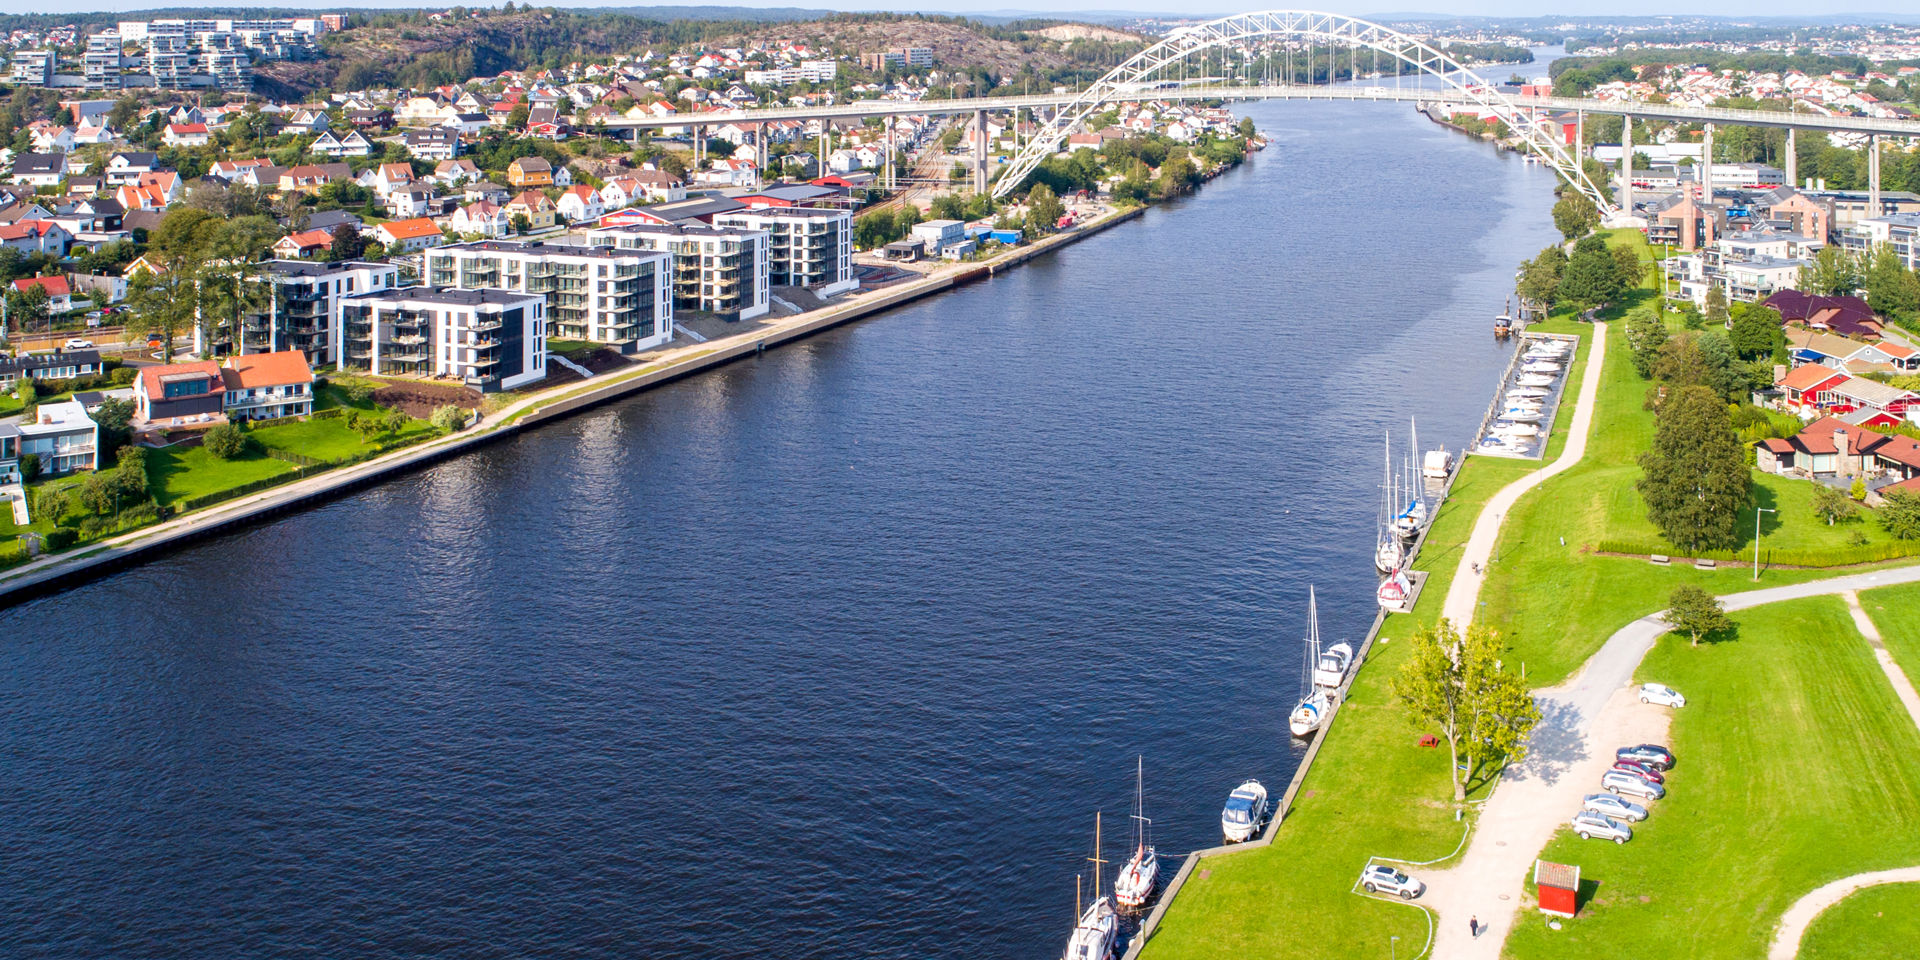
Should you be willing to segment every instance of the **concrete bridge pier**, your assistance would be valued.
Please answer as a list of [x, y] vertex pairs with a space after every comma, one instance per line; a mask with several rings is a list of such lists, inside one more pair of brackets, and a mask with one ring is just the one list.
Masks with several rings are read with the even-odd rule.
[[1623, 115], [1622, 139], [1621, 176], [1622, 181], [1621, 200], [1623, 211], [1627, 216], [1632, 216], [1634, 211], [1632, 178], [1633, 166], [1632, 119], [1631, 115]]
[[1586, 150], [1584, 133], [1585, 111], [1577, 111], [1576, 116], [1576, 139], [1574, 157], [1576, 164], [1584, 164]]
[[1704, 140], [1702, 158], [1702, 164], [1700, 168], [1701, 180], [1703, 191], [1702, 195], [1704, 202], [1711, 203], [1713, 198], [1713, 157], [1715, 124], [1707, 122], [1704, 126]]
[[1787, 184], [1797, 189], [1799, 185], [1797, 174], [1796, 128], [1788, 127], [1785, 132], [1785, 146], [1784, 155], [1785, 177]]
[[988, 191], [988, 145], [987, 112], [979, 109], [975, 114], [975, 148], [974, 152], [975, 168], [975, 193], [984, 194]]
[[1869, 192], [1868, 217], [1878, 217], [1882, 215], [1881, 204], [1881, 137], [1877, 133], [1869, 136], [1868, 147], [1868, 182]]

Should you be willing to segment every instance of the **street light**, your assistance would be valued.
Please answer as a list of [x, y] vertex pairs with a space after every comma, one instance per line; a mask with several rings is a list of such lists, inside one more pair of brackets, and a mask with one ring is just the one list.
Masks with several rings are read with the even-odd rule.
[[1753, 581], [1757, 582], [1759, 571], [1760, 539], [1761, 535], [1761, 514], [1769, 512], [1779, 512], [1772, 508], [1756, 508], [1756, 528], [1753, 573]]
[[1400, 937], [1396, 936], [1392, 936], [1390, 939], [1390, 956], [1393, 960], [1397, 960], [1397, 943]]

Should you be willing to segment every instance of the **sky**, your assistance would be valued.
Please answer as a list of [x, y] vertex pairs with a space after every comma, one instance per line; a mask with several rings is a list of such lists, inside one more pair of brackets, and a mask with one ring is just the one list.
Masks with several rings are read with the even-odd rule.
[[[1601, 5], [1588, 0], [1407, 0], [1404, 6], [1380, 7], [1380, 0], [1364, 3], [1318, 0], [1306, 3], [1235, 4], [1221, 0], [1204, 0], [1192, 6], [1167, 0], [974, 0], [933, 0], [923, 3], [858, 0], [739, 0], [714, 6], [799, 7], [810, 9], [923, 11], [949, 13], [1029, 13], [1070, 17], [1077, 12], [1134, 12], [1233, 13], [1272, 8], [1301, 8], [1356, 15], [1411, 11], [1442, 14], [1516, 16], [1587, 15], [1623, 16], [1693, 14], [1745, 17], [1831, 15], [1834, 9], [1796, 0], [1614, 0]], [[162, 0], [35, 0], [30, 5], [34, 12], [122, 11], [193, 5]], [[235, 0], [218, 6], [273, 6], [306, 11], [354, 8], [446, 7], [453, 4], [409, 0], [337, 0], [319, 5], [302, 5], [292, 0]], [[549, 0], [535, 5], [604, 7], [618, 5], [608, 0]], [[1904, 8], [1907, 1], [1870, 0], [1892, 8]], [[26, 12], [18, 7], [7, 12]]]

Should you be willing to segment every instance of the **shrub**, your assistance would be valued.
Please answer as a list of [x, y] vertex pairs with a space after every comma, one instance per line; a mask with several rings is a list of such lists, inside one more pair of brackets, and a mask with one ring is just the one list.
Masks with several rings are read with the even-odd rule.
[[349, 400], [356, 405], [371, 402], [374, 392], [374, 388], [364, 383], [354, 382], [345, 386], [344, 391]]
[[112, 371], [110, 378], [113, 385], [122, 387], [130, 385], [137, 379], [138, 371], [130, 367], [121, 367]]
[[44, 549], [50, 552], [56, 552], [70, 548], [76, 540], [78, 535], [75, 531], [65, 528], [58, 528], [43, 535], [42, 542]]
[[39, 476], [41, 463], [39, 455], [35, 453], [27, 453], [19, 460], [19, 468], [23, 478], [30, 481]]
[[219, 425], [207, 431], [203, 440], [203, 446], [213, 455], [223, 460], [232, 460], [244, 455], [251, 441], [236, 424], [228, 423]]
[[1858, 501], [1864, 501], [1867, 494], [1867, 488], [1862, 478], [1856, 477], [1853, 481], [1849, 493], [1853, 500]]
[[448, 434], [454, 432], [465, 426], [468, 418], [468, 412], [460, 406], [449, 404], [437, 408], [429, 419], [433, 426]]

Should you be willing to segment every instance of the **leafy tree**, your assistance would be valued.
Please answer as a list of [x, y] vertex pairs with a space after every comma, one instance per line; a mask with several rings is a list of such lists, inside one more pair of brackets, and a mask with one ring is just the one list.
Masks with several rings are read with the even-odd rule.
[[1854, 515], [1855, 507], [1847, 495], [1832, 487], [1820, 484], [1815, 487], [1812, 505], [1812, 512], [1831, 526]]
[[469, 415], [466, 409], [456, 405], [448, 404], [437, 408], [433, 413], [430, 419], [431, 424], [438, 429], [446, 433], [452, 433], [462, 428], [466, 423]]
[[1637, 249], [1629, 245], [1623, 245], [1612, 249], [1614, 259], [1616, 276], [1621, 287], [1629, 290], [1638, 287], [1646, 277], [1647, 265], [1640, 257]]
[[529, 217], [524, 214], [514, 214], [511, 219], [511, 226], [513, 231], [517, 234], [524, 234], [530, 232], [531, 228], [531, 222]]
[[1190, 156], [1183, 154], [1170, 157], [1161, 167], [1158, 191], [1162, 197], [1171, 197], [1189, 192], [1198, 184], [1200, 175]]
[[1896, 489], [1885, 492], [1883, 503], [1879, 510], [1879, 518], [1882, 526], [1891, 537], [1903, 540], [1920, 539], [1920, 495], [1909, 491]]
[[1733, 312], [1729, 340], [1736, 353], [1742, 358], [1751, 359], [1771, 356], [1776, 348], [1784, 343], [1783, 321], [1777, 310], [1758, 304], [1742, 304]]
[[1859, 289], [1862, 280], [1857, 260], [1840, 247], [1828, 244], [1819, 251], [1811, 264], [1801, 267], [1799, 285], [1806, 291], [1821, 295], [1850, 295]]
[[49, 519], [56, 522], [68, 512], [71, 502], [67, 490], [48, 486], [36, 489], [32, 498], [31, 515], [38, 519]]
[[1569, 259], [1559, 287], [1561, 300], [1583, 307], [1599, 306], [1613, 301], [1619, 294], [1621, 286], [1614, 259], [1604, 244], [1590, 245], [1582, 243]]
[[1531, 300], [1550, 308], [1559, 298], [1559, 286], [1567, 260], [1565, 252], [1558, 245], [1547, 248], [1534, 258], [1523, 265], [1521, 278], [1517, 286], [1517, 292], [1524, 300]]
[[1392, 692], [1419, 728], [1436, 730], [1448, 743], [1454, 800], [1465, 801], [1466, 782], [1460, 775], [1461, 760], [1467, 759], [1469, 779], [1485, 767], [1503, 766], [1524, 757], [1526, 736], [1540, 719], [1539, 709], [1515, 673], [1505, 671], [1500, 664], [1507, 647], [1497, 632], [1481, 624], [1471, 625], [1464, 637], [1445, 619], [1412, 635], [1412, 654], [1392, 681]]
[[1674, 588], [1669, 599], [1669, 607], [1662, 617], [1675, 632], [1689, 634], [1692, 647], [1697, 647], [1702, 637], [1734, 628], [1734, 622], [1725, 614], [1723, 605], [1717, 598], [1695, 585], [1684, 584]]
[[50, 324], [50, 297], [41, 285], [33, 285], [24, 290], [10, 289], [5, 295], [9, 327], [23, 331]]
[[1649, 518], [1670, 542], [1689, 552], [1731, 547], [1740, 542], [1736, 524], [1740, 511], [1751, 505], [1751, 480], [1744, 447], [1732, 428], [1725, 403], [1710, 388], [1685, 386], [1672, 393], [1660, 407], [1652, 448], [1639, 458], [1644, 474], [1636, 485], [1647, 505]]
[[223, 460], [233, 460], [245, 454], [250, 440], [238, 425], [226, 423], [214, 427], [206, 432], [203, 439], [203, 446], [213, 455]]
[[40, 474], [41, 461], [38, 453], [27, 453], [20, 458], [19, 469], [24, 480], [29, 481], [36, 479]]
[[1701, 309], [1690, 301], [1681, 301], [1676, 309], [1681, 316], [1683, 326], [1688, 330], [1698, 331], [1705, 328], [1706, 321]]
[[953, 193], [946, 193], [935, 197], [931, 203], [930, 212], [933, 218], [961, 220], [967, 219], [967, 202], [961, 195]]
[[1723, 290], [1718, 283], [1709, 286], [1705, 299], [1705, 324], [1717, 328], [1725, 328], [1730, 321], [1730, 316], [1727, 301]]
[[1632, 360], [1636, 371], [1643, 379], [1653, 377], [1656, 363], [1669, 340], [1669, 336], [1665, 321], [1655, 312], [1639, 312], [1629, 318], [1626, 330], [1629, 345], [1632, 351]]
[[1555, 225], [1567, 239], [1571, 240], [1591, 233], [1600, 223], [1599, 213], [1593, 202], [1581, 192], [1569, 190], [1554, 205], [1552, 212]]
[[1027, 229], [1037, 233], [1052, 233], [1066, 210], [1053, 190], [1043, 183], [1034, 186], [1028, 196], [1029, 211], [1027, 217]]
[[349, 223], [340, 223], [331, 233], [331, 241], [327, 259], [331, 261], [343, 261], [358, 260], [363, 256], [368, 240], [359, 230]]
[[135, 412], [134, 402], [126, 399], [109, 399], [100, 403], [90, 414], [100, 433], [99, 448], [120, 448], [129, 438], [131, 420]]
[[1875, 311], [1890, 318], [1911, 323], [1920, 318], [1920, 277], [1903, 265], [1899, 256], [1889, 244], [1881, 243], [1875, 247], [1870, 257], [1864, 280], [1868, 301]]

